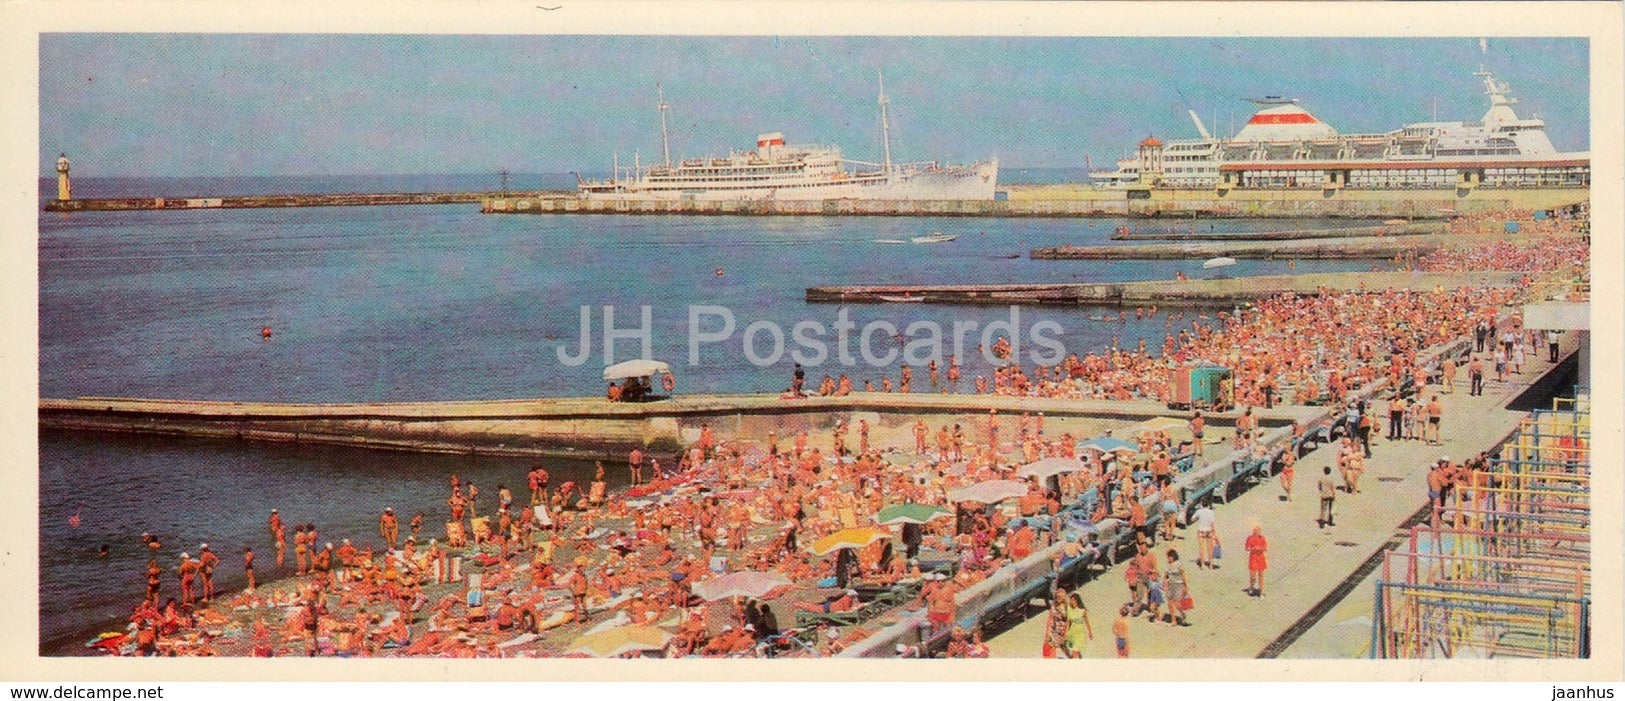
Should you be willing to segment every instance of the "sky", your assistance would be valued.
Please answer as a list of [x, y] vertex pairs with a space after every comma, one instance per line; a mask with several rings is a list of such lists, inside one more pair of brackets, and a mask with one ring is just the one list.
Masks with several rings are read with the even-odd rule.
[[1246, 97], [1289, 96], [1341, 132], [1387, 131], [1417, 120], [1479, 118], [1488, 106], [1476, 71], [1480, 64], [1511, 85], [1520, 116], [1541, 116], [1559, 150], [1587, 150], [1589, 109], [1588, 45], [1585, 39], [1368, 39], [921, 37], [763, 37], [206, 34], [45, 34], [40, 37], [40, 175], [52, 175], [58, 152], [70, 155], [76, 176], [173, 176], [607, 172], [617, 150], [623, 164], [658, 161], [661, 147], [656, 85], [665, 86], [673, 159], [751, 149], [760, 132], [783, 131], [789, 143], [838, 144], [852, 160], [881, 160], [876, 74], [884, 69], [895, 161], [965, 162], [997, 156], [1007, 168], [1105, 166], [1147, 135], [1178, 138], [1197, 135], [1185, 110], [1195, 109], [1215, 134], [1238, 130], [1254, 109]]

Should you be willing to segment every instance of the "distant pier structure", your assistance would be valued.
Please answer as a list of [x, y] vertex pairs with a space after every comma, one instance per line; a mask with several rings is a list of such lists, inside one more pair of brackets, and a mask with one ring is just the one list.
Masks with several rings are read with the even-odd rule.
[[459, 204], [475, 204], [501, 197], [521, 196], [532, 197], [558, 196], [564, 193], [534, 192], [513, 193], [507, 190], [509, 173], [503, 171], [503, 192], [409, 192], [387, 193], [330, 193], [194, 196], [163, 196], [74, 199], [69, 176], [70, 163], [64, 152], [57, 161], [58, 189], [55, 199], [44, 199], [43, 210], [58, 212], [73, 212], [258, 208], [340, 206]]
[[70, 162], [65, 153], [61, 153], [56, 164], [56, 170], [58, 174], [58, 184], [57, 201], [67, 201], [72, 199], [71, 190], [71, 184], [69, 174], [70, 166]]

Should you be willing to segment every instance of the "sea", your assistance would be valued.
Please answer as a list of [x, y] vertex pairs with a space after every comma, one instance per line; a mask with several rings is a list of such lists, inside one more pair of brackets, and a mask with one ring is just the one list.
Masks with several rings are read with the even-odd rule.
[[[485, 215], [476, 204], [262, 209], [53, 213], [39, 214], [39, 389], [42, 399], [94, 396], [321, 403], [502, 399], [602, 395], [604, 365], [646, 355], [672, 364], [678, 393], [778, 393], [788, 386], [796, 359], [813, 359], [806, 337], [824, 344], [825, 357], [806, 364], [810, 381], [846, 372], [856, 384], [898, 374], [901, 357], [874, 368], [859, 348], [857, 333], [871, 324], [870, 358], [908, 349], [916, 359], [931, 355], [930, 327], [942, 330], [942, 358], [953, 353], [954, 324], [969, 329], [958, 352], [967, 379], [992, 370], [977, 348], [990, 323], [1007, 323], [1028, 353], [1052, 351], [1033, 339], [1039, 334], [1072, 353], [1100, 352], [1114, 343], [1160, 348], [1166, 319], [1099, 321], [1115, 309], [964, 307], [900, 303], [846, 307], [805, 302], [805, 288], [819, 285], [1109, 282], [1287, 273], [1287, 261], [1246, 261], [1212, 272], [1194, 261], [1034, 261], [1026, 256], [1031, 248], [1061, 244], [1106, 244], [1117, 229], [1240, 232], [1347, 224], [1325, 221], [565, 215]], [[261, 580], [292, 573], [276, 567], [265, 521], [275, 507], [289, 524], [315, 523], [323, 540], [378, 543], [377, 516], [387, 505], [407, 520], [420, 510], [432, 526], [444, 521], [450, 476], [477, 483], [492, 500], [500, 483], [522, 494], [531, 460], [394, 453], [355, 449], [41, 430], [39, 437], [39, 644], [43, 654], [75, 654], [96, 632], [117, 629], [144, 592], [145, 532], [159, 537], [158, 561], [168, 570], [205, 542], [221, 557], [220, 588], [242, 587], [242, 548], [253, 547]], [[201, 197], [243, 194], [493, 191], [504, 186], [496, 174], [473, 175], [74, 179], [76, 197]], [[573, 189], [570, 174], [510, 174], [505, 186], [514, 190]], [[1076, 169], [1005, 169], [1007, 182], [1077, 182]], [[1296, 272], [1369, 270], [1371, 262], [1298, 261]], [[589, 478], [592, 464], [548, 460], [556, 480]], [[843, 364], [833, 325], [844, 316], [856, 328]], [[959, 237], [948, 244], [913, 244], [908, 239], [937, 231]], [[606, 306], [621, 337], [606, 351], [603, 336]], [[55, 179], [40, 179], [41, 197], [54, 193]], [[611, 486], [626, 479], [625, 470], [611, 469]]]

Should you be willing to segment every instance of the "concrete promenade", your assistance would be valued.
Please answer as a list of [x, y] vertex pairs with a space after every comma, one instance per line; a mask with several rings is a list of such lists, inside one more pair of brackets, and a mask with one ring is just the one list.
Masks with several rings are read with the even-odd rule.
[[[1390, 538], [1426, 504], [1426, 466], [1442, 455], [1458, 462], [1496, 445], [1514, 430], [1523, 414], [1502, 408], [1553, 366], [1532, 356], [1523, 373], [1502, 384], [1487, 376], [1483, 396], [1469, 397], [1467, 372], [1459, 372], [1454, 393], [1443, 394], [1442, 446], [1429, 446], [1420, 441], [1387, 441], [1385, 403], [1372, 404], [1380, 416], [1359, 494], [1337, 494], [1333, 527], [1317, 528], [1318, 500], [1316, 486], [1323, 467], [1333, 466], [1333, 478], [1342, 483], [1336, 468], [1336, 444], [1322, 446], [1298, 460], [1292, 500], [1284, 502], [1278, 480], [1270, 479], [1227, 503], [1216, 504], [1217, 529], [1224, 553], [1219, 570], [1197, 569], [1195, 532], [1187, 527], [1171, 545], [1179, 551], [1196, 607], [1189, 613], [1190, 628], [1151, 622], [1143, 615], [1132, 621], [1129, 637], [1132, 657], [1175, 658], [1258, 657], [1320, 604], [1343, 600], [1318, 621], [1303, 621], [1310, 632], [1284, 650], [1288, 657], [1362, 657], [1370, 634], [1370, 583], [1350, 596], [1339, 588], [1356, 583], [1355, 573], [1365, 560], [1388, 547]], [[1101, 574], [1078, 588], [1090, 613], [1095, 636], [1084, 649], [1084, 657], [1114, 657], [1112, 625], [1128, 595], [1121, 565]], [[1039, 657], [1047, 617], [1040, 614], [989, 641], [993, 656]], [[1247, 556], [1242, 545], [1256, 523], [1269, 541], [1265, 596], [1256, 599], [1243, 592], [1248, 583]], [[1157, 544], [1159, 567], [1165, 566], [1168, 543]], [[1569, 339], [1563, 355], [1574, 352], [1574, 342]]]

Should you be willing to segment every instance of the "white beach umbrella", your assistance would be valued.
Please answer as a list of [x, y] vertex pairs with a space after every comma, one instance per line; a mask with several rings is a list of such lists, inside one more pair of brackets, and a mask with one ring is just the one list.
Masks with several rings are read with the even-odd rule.
[[638, 359], [621, 362], [604, 368], [603, 377], [606, 381], [636, 377], [644, 377], [651, 376], [669, 371], [669, 365], [664, 362], [647, 359]]

